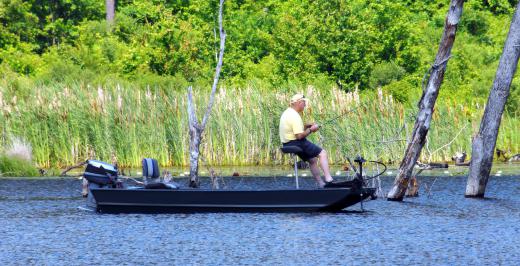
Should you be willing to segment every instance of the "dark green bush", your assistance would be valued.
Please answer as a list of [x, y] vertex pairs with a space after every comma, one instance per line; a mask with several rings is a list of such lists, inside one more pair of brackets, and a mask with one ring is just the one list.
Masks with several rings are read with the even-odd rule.
[[461, 19], [460, 23], [463, 29], [464, 29], [471, 34], [475, 36], [482, 35], [486, 33], [489, 27], [486, 16], [481, 12], [475, 12], [477, 11], [473, 12], [468, 12], [464, 14]]
[[392, 62], [382, 62], [374, 67], [370, 76], [370, 87], [375, 88], [379, 86], [384, 86], [394, 81], [400, 80], [406, 73], [404, 69]]

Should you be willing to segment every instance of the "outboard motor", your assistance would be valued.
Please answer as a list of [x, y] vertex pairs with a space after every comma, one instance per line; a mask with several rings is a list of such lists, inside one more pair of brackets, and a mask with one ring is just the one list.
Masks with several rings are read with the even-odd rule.
[[87, 160], [87, 165], [85, 171], [83, 175], [88, 182], [88, 187], [87, 206], [92, 208], [96, 208], [96, 202], [90, 191], [91, 188], [97, 188], [110, 187], [114, 188], [119, 187], [119, 183], [117, 179], [118, 175], [118, 171], [116, 167], [110, 164], [101, 161], [93, 160]]
[[110, 164], [101, 161], [93, 160], [88, 160], [86, 168], [84, 174], [84, 178], [88, 180], [90, 184], [91, 183], [99, 185], [100, 187], [112, 185], [114, 188], [117, 180], [118, 171], [116, 167]]

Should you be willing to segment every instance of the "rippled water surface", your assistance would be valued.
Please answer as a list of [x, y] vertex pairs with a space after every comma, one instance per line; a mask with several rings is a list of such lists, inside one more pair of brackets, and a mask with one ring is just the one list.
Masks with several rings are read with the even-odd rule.
[[[494, 176], [490, 179], [485, 200], [467, 199], [463, 197], [466, 178], [461, 176], [421, 177], [421, 197], [407, 199], [402, 204], [381, 199], [365, 202], [366, 212], [359, 213], [360, 205], [355, 205], [341, 213], [218, 213], [149, 215], [137, 214], [99, 214], [79, 209], [85, 202], [80, 196], [81, 182], [77, 179], [52, 179], [40, 180], [0, 179], [0, 265], [42, 265], [131, 264], [146, 265], [150, 264], [231, 265], [242, 264], [265, 265], [303, 265], [326, 264], [344, 265], [361, 264], [470, 264], [486, 265], [491, 264], [518, 265], [520, 258], [520, 175]], [[230, 187], [253, 187], [291, 184], [291, 178], [227, 178]], [[388, 189], [393, 179], [387, 176], [383, 181], [383, 189]], [[434, 184], [428, 196], [425, 186]], [[303, 185], [312, 185], [312, 181], [304, 178]]]

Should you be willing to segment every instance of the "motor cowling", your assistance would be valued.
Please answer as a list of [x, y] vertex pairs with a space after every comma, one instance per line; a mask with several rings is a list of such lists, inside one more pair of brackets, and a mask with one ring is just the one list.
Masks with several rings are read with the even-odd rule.
[[112, 185], [116, 184], [118, 173], [118, 171], [116, 167], [112, 165], [105, 162], [94, 160], [88, 160], [86, 168], [83, 177], [92, 183], [103, 186], [108, 185]]

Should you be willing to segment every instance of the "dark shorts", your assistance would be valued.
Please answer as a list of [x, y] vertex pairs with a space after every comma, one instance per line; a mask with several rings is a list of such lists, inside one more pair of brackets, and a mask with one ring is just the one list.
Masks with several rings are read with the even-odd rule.
[[297, 140], [293, 140], [283, 144], [284, 147], [289, 146], [295, 146], [299, 147], [304, 151], [301, 153], [297, 153], [297, 154], [303, 161], [307, 161], [310, 159], [317, 157], [322, 150], [322, 148], [316, 145], [304, 138], [305, 139]]

